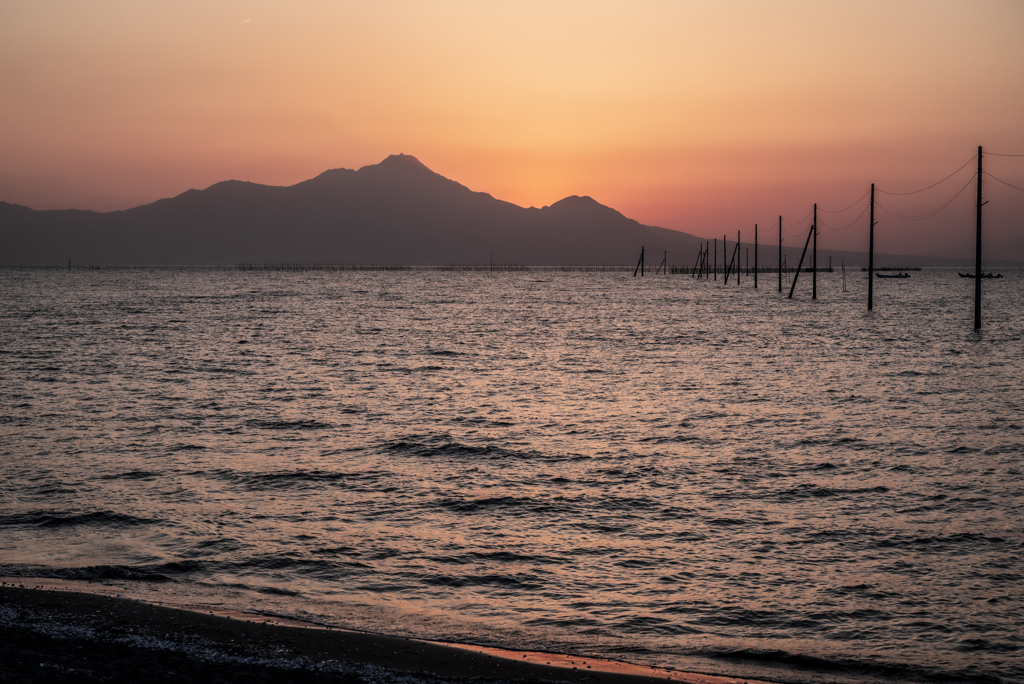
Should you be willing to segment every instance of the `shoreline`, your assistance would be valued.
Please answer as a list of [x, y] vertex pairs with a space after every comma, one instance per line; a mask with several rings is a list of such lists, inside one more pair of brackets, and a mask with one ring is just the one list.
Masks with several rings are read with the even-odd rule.
[[2, 577], [0, 587], [0, 680], [18, 682], [91, 681], [180, 681], [201, 678], [207, 681], [384, 682], [426, 682], [473, 679], [611, 684], [646, 684], [674, 682], [685, 684], [771, 684], [764, 680], [695, 673], [585, 657], [436, 642], [316, 625], [278, 616], [159, 603], [119, 595], [121, 587], [101, 585], [68, 589], [69, 584], [87, 584], [46, 578]]

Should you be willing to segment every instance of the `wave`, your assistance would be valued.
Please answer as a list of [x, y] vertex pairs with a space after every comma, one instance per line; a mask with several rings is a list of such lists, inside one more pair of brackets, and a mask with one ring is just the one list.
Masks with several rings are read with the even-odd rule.
[[1013, 546], [1017, 544], [1003, 537], [989, 536], [978, 533], [963, 532], [946, 535], [928, 536], [902, 535], [895, 535], [876, 540], [873, 545], [880, 548], [918, 548], [925, 547], [934, 552], [949, 552], [967, 547]]
[[251, 419], [244, 423], [250, 427], [254, 427], [259, 429], [276, 430], [315, 430], [332, 428], [332, 424], [309, 419], [304, 419], [291, 421], [287, 420], [273, 420]]
[[170, 582], [174, 581], [171, 577], [146, 567], [141, 567], [117, 565], [101, 565], [78, 567], [57, 567], [21, 564], [0, 563], [0, 574], [12, 577], [34, 577], [58, 579], [92, 581], [117, 580], [153, 582]]
[[102, 475], [98, 477], [101, 480], [131, 480], [146, 479], [159, 476], [159, 473], [142, 470], [133, 470], [122, 473]]
[[464, 499], [448, 498], [437, 501], [437, 506], [459, 514], [472, 514], [487, 511], [501, 511], [502, 515], [513, 516], [541, 514], [567, 513], [573, 511], [575, 507], [572, 503], [561, 500], [539, 500], [528, 497], [517, 497], [506, 496], [502, 497], [488, 497], [476, 499]]
[[328, 485], [336, 487], [376, 490], [376, 487], [366, 487], [380, 481], [386, 473], [370, 470], [354, 473], [344, 471], [306, 470], [251, 472], [221, 469], [210, 471], [198, 471], [191, 474], [194, 475], [236, 484], [252, 491], [259, 491], [273, 489], [308, 489]]
[[53, 528], [84, 526], [97, 526], [118, 528], [159, 524], [168, 525], [166, 521], [141, 517], [110, 511], [95, 511], [79, 513], [40, 510], [29, 512], [0, 515], [0, 527], [11, 526], [19, 526]]
[[[563, 462], [589, 459], [589, 456], [571, 453], [547, 453], [532, 449], [520, 450], [492, 444], [478, 445], [465, 444], [456, 440], [446, 433], [431, 435], [412, 435], [381, 443], [378, 448], [391, 454], [406, 455], [419, 458], [435, 458], [439, 457], [472, 460], [478, 459], [491, 460]], [[486, 425], [495, 425], [488, 421]]]
[[889, 492], [888, 488], [880, 485], [875, 487], [865, 488], [832, 488], [820, 486], [812, 483], [805, 483], [777, 493], [773, 495], [782, 501], [798, 499], [813, 499], [831, 497], [841, 497], [866, 494], [880, 494]]

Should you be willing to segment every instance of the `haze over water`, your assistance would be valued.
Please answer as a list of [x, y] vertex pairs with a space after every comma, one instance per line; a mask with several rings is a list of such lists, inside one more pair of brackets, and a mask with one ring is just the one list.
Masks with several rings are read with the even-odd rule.
[[741, 287], [675, 275], [633, 279], [628, 273], [386, 271], [382, 272], [243, 272], [231, 270], [0, 270], [0, 573], [114, 580], [147, 595], [287, 614], [337, 625], [431, 638], [560, 651], [789, 681], [1023, 681], [1024, 491], [1024, 273], [984, 282], [984, 328], [973, 333], [973, 284], [944, 269], [925, 270], [904, 281], [875, 281], [875, 312], [866, 312], [865, 274], [819, 274], [817, 302], [810, 299], [810, 274], [802, 274], [793, 300], [777, 292], [777, 275], [743, 278]]

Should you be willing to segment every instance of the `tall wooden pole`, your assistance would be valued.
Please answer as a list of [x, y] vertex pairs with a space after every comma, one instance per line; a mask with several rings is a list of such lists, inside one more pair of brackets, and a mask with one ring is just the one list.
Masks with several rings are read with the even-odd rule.
[[741, 285], [740, 284], [740, 274], [742, 269], [740, 267], [740, 256], [741, 234], [740, 229], [737, 232], [736, 259], [736, 274], [737, 286]]
[[755, 224], [755, 248], [754, 253], [755, 258], [754, 269], [754, 288], [757, 289], [757, 280], [758, 258], [758, 232], [757, 224]]
[[714, 240], [714, 247], [713, 268], [713, 279], [717, 281], [717, 237]]
[[814, 238], [813, 242], [812, 265], [812, 299], [816, 300], [816, 243], [817, 239], [816, 216], [816, 202], [814, 205], [814, 215], [812, 229]]
[[780, 214], [779, 219], [779, 257], [778, 261], [779, 271], [779, 276], [778, 291], [780, 294], [783, 290], [782, 282], [783, 278], [782, 259], [782, 244], [783, 240], [782, 233], [782, 218]]
[[976, 248], [975, 271], [975, 311], [974, 330], [981, 330], [981, 295], [982, 263], [981, 259], [982, 245], [982, 208], [983, 204], [982, 195], [982, 146], [978, 146], [977, 194], [976, 221]]
[[871, 311], [873, 307], [873, 280], [874, 276], [873, 261], [873, 250], [874, 228], [875, 223], [874, 218], [874, 183], [871, 183], [870, 211], [869, 248], [869, 261], [868, 276], [869, 280], [868, 289], [868, 310]]

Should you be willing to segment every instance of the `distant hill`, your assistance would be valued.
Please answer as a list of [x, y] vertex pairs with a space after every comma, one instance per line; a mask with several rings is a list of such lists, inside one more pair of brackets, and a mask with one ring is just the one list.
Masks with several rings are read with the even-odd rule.
[[[290, 263], [420, 265], [497, 264], [546, 265], [635, 265], [642, 245], [647, 248], [647, 265], [653, 269], [661, 260], [663, 250], [668, 250], [670, 263], [692, 265], [704, 239], [682, 232], [644, 225], [588, 197], [571, 196], [544, 208], [524, 208], [469, 189], [432, 171], [410, 155], [392, 155], [380, 163], [355, 170], [331, 169], [312, 179], [285, 188], [231, 180], [127, 210], [104, 213], [76, 210], [38, 211], [0, 201], [0, 265], [61, 265], [69, 259], [79, 265]], [[967, 265], [968, 261], [876, 256], [878, 265]], [[864, 255], [831, 252], [835, 264], [857, 265]], [[762, 264], [775, 265], [777, 248], [765, 244], [760, 252]], [[795, 265], [800, 249], [786, 248], [787, 264]]]

